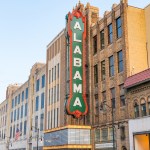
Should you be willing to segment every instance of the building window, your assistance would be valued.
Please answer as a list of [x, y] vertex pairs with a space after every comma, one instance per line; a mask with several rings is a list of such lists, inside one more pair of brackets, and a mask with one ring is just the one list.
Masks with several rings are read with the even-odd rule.
[[28, 88], [26, 88], [26, 99], [28, 99]]
[[12, 108], [14, 108], [14, 99], [12, 99]]
[[12, 138], [12, 125], [10, 128], [10, 138]]
[[100, 142], [100, 129], [95, 129], [95, 142]]
[[93, 51], [95, 55], [97, 52], [97, 36], [96, 34], [93, 38]]
[[40, 131], [43, 131], [43, 128], [44, 124], [43, 126], [44, 122], [44, 114], [41, 114], [40, 123]]
[[112, 107], [115, 108], [116, 107], [115, 104], [116, 106], [115, 101], [115, 88], [112, 88], [111, 91], [111, 95]]
[[13, 110], [11, 113], [11, 124], [13, 121]]
[[20, 108], [18, 108], [17, 115], [17, 120], [19, 120]]
[[56, 112], [55, 114], [56, 110], [55, 108], [54, 111], [54, 121], [53, 119], [54, 123], [54, 128], [56, 127], [56, 123], [55, 125], [56, 121]]
[[103, 142], [108, 140], [108, 128], [103, 128], [102, 131], [102, 140]]
[[52, 83], [53, 81], [53, 80], [54, 68], [52, 68]]
[[121, 107], [125, 106], [125, 102], [124, 89], [123, 87], [125, 86], [123, 84], [119, 86], [120, 90], [120, 105]]
[[53, 87], [51, 90], [51, 104], [53, 104]]
[[120, 132], [121, 138], [120, 136], [121, 140], [123, 140], [125, 139], [125, 128], [126, 127], [122, 126], [120, 128]]
[[150, 116], [150, 102], [148, 102], [148, 106], [149, 114]]
[[148, 112], [150, 116], [150, 96], [148, 96]]
[[13, 127], [13, 139], [15, 136], [15, 124]]
[[135, 118], [139, 117], [139, 105], [136, 103], [135, 102], [134, 109]]
[[27, 123], [27, 121], [24, 121], [24, 135], [26, 135]]
[[97, 84], [98, 82], [98, 65], [95, 65], [94, 68], [94, 83]]
[[14, 112], [14, 121], [16, 121], [16, 109]]
[[59, 62], [57, 65], [57, 78], [59, 78]]
[[22, 91], [22, 101], [24, 101], [24, 91]]
[[39, 78], [36, 82], [36, 92], [40, 91], [39, 90], [40, 81]]
[[146, 116], [146, 103], [142, 103], [141, 106], [141, 112], [142, 116]]
[[[99, 113], [99, 107], [98, 94], [95, 94], [95, 114], [98, 115]], [[97, 121], [97, 123], [98, 123], [98, 122]]]
[[18, 104], [20, 104], [20, 93], [18, 96]]
[[[35, 116], [35, 128], [38, 128], [38, 116]], [[37, 130], [34, 131], [37, 132]]]
[[51, 70], [49, 70], [49, 85], [51, 82]]
[[[20, 124], [20, 132], [22, 133], [22, 121]], [[23, 134], [21, 134], [21, 135], [22, 135]]]
[[113, 76], [114, 76], [114, 57], [112, 56], [110, 57], [109, 58], [109, 73], [110, 77]]
[[54, 80], [56, 80], [56, 67], [55, 65], [55, 69], [54, 72], [55, 70], [54, 75]]
[[125, 96], [123, 95], [121, 96], [120, 97], [120, 105], [121, 107], [125, 106]]
[[59, 120], [59, 108], [57, 108], [57, 126], [58, 128]]
[[42, 88], [45, 87], [45, 75], [43, 75], [42, 78]]
[[27, 116], [27, 108], [28, 106], [26, 102], [25, 107], [25, 116]]
[[51, 110], [51, 128], [53, 128], [53, 110]]
[[118, 71], [119, 73], [123, 71], [123, 55], [122, 50], [117, 53], [118, 55]]
[[102, 100], [103, 102], [106, 101], [106, 91], [103, 91], [102, 94]]
[[112, 128], [109, 128], [109, 140], [112, 141], [113, 139], [113, 132]]
[[109, 26], [108, 24], [108, 44], [111, 44], [113, 40], [113, 35], [112, 22]]
[[57, 101], [59, 101], [59, 84], [57, 84]]
[[50, 100], [51, 96], [50, 98], [51, 94], [50, 96], [51, 90], [49, 88], [49, 106], [51, 103], [51, 98]]
[[121, 25], [122, 27], [121, 17], [120, 17], [116, 19], [116, 28], [117, 34], [117, 38], [120, 38], [122, 35], [122, 29]]
[[56, 86], [54, 86], [54, 104], [56, 101]]
[[105, 45], [104, 44], [104, 30], [103, 30], [101, 31], [100, 32], [100, 40], [101, 44], [100, 42], [101, 48], [101, 50], [104, 49]]
[[41, 109], [45, 108], [44, 107], [44, 93], [42, 93], [41, 96]]
[[21, 118], [23, 118], [23, 104], [21, 107]]
[[17, 95], [15, 98], [15, 106], [17, 106]]
[[36, 106], [35, 111], [38, 111], [39, 101], [39, 96], [37, 96], [36, 99]]
[[101, 63], [101, 75], [102, 81], [105, 80], [106, 75], [105, 68], [105, 61], [104, 59]]
[[50, 111], [48, 111], [48, 128], [46, 129], [50, 129]]

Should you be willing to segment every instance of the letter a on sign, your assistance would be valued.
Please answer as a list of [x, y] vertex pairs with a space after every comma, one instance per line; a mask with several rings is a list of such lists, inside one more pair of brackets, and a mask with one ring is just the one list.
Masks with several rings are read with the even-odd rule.
[[67, 33], [68, 31], [67, 41], [70, 43], [69, 48], [69, 57], [68, 61], [70, 68], [70, 75], [69, 80], [70, 78], [70, 83], [69, 98], [68, 98], [66, 103], [66, 107], [68, 114], [73, 115], [77, 118], [79, 118], [79, 117], [87, 114], [88, 108], [87, 102], [86, 99], [86, 70], [85, 72], [86, 54], [85, 46], [86, 38], [86, 18], [80, 11], [75, 9], [73, 12], [68, 14], [67, 21]]

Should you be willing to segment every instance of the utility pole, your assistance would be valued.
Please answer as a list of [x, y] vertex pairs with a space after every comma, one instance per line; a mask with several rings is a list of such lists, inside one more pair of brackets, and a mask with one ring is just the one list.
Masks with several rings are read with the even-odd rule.
[[115, 145], [115, 135], [114, 122], [114, 114], [113, 107], [113, 103], [112, 103], [111, 107], [104, 102], [102, 102], [100, 106], [100, 110], [101, 108], [103, 111], [104, 105], [108, 107], [110, 109], [112, 117], [112, 125], [113, 139], [113, 150], [116, 150]]
[[31, 129], [32, 131], [32, 127], [33, 129], [34, 127], [37, 132], [37, 150], [38, 150], [38, 146], [39, 134], [39, 128], [32, 126]]

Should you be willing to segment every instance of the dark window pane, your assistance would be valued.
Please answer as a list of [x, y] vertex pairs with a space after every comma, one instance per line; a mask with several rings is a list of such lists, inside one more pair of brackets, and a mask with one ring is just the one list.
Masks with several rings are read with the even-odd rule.
[[105, 72], [105, 60], [101, 62], [101, 76], [102, 80], [105, 80], [105, 75], [106, 77]]
[[109, 25], [108, 26], [108, 44], [111, 44], [113, 40], [113, 35], [112, 24], [111, 24]]
[[97, 35], [93, 37], [93, 51], [95, 55], [97, 52]]
[[42, 78], [42, 88], [45, 87], [45, 75], [43, 75]]
[[26, 88], [26, 99], [28, 99], [28, 88]]
[[39, 87], [40, 81], [39, 78], [36, 82], [36, 92], [40, 91], [39, 90]]
[[35, 110], [38, 111], [39, 101], [39, 96], [37, 96], [36, 99], [36, 106]]
[[94, 82], [95, 84], [98, 83], [98, 65], [95, 65], [94, 68]]
[[145, 104], [141, 104], [141, 108], [142, 116], [146, 116], [146, 104], [144, 103]]
[[110, 77], [113, 76], [114, 76], [114, 57], [112, 56], [110, 57], [109, 58], [109, 73]]
[[139, 107], [136, 103], [134, 107], [135, 118], [139, 117]]
[[118, 71], [119, 73], [123, 71], [123, 57], [122, 50], [118, 52]]
[[104, 49], [105, 45], [104, 44], [104, 31], [103, 29], [100, 33], [100, 41], [101, 49]]
[[122, 36], [122, 32], [121, 21], [121, 17], [120, 17], [116, 19], [116, 26], [117, 34], [117, 38], [120, 38]]
[[44, 107], [44, 93], [42, 93], [41, 96], [41, 109], [45, 108]]

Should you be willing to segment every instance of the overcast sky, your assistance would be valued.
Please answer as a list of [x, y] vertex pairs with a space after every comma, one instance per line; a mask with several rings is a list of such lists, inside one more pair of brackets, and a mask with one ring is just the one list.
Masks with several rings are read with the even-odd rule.
[[[27, 80], [30, 73], [31, 67], [37, 62], [46, 62], [46, 47], [49, 42], [65, 27], [65, 16], [78, 2], [78, 0], [17, 0], [0, 0], [0, 103], [5, 99], [7, 86], [12, 83], [23, 83]], [[118, 4], [121, 0], [80, 0], [84, 5], [89, 1], [91, 5], [99, 7], [100, 11], [100, 16], [102, 17], [105, 10], [110, 10], [114, 2]], [[129, 4], [138, 7], [143, 8], [149, 4], [150, 4], [150, 0], [129, 0]]]

